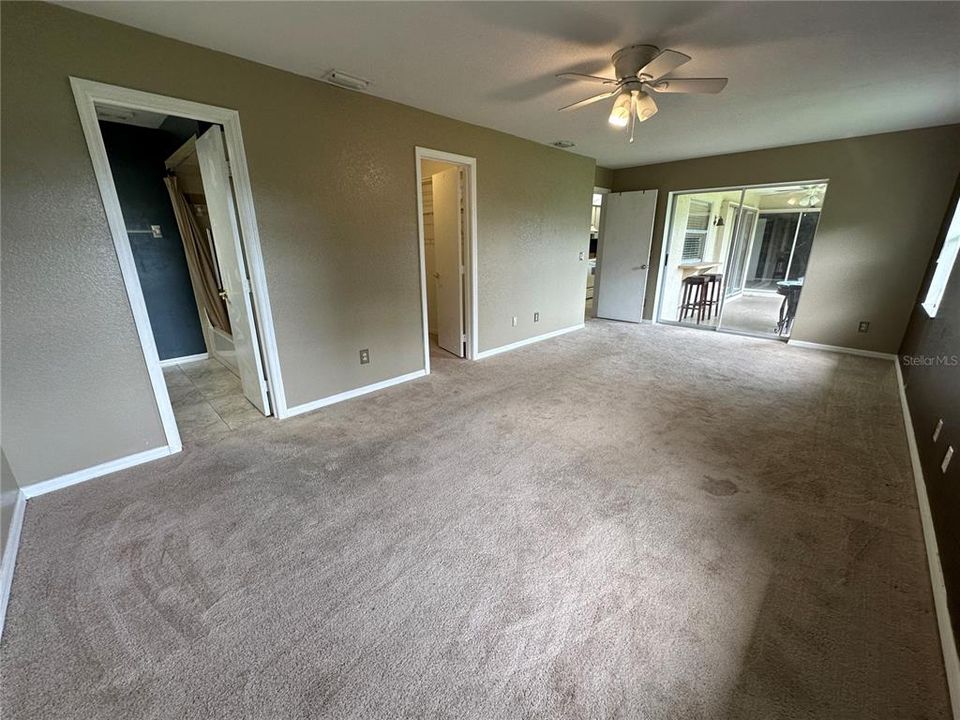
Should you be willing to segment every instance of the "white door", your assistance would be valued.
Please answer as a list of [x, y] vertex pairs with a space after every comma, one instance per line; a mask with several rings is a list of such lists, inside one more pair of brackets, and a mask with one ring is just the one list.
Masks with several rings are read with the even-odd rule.
[[641, 322], [646, 284], [649, 272], [649, 262], [657, 195], [657, 189], [631, 192], [609, 193], [604, 196], [597, 253], [597, 265], [594, 296], [597, 317], [632, 322]]
[[255, 324], [249, 284], [234, 205], [221, 128], [214, 125], [197, 140], [196, 146], [203, 186], [232, 333], [236, 360], [244, 394], [249, 401], [265, 414], [269, 414], [266, 385]]
[[438, 343], [440, 347], [460, 357], [464, 357], [463, 285], [462, 280], [462, 235], [461, 214], [462, 200], [459, 168], [452, 168], [432, 176], [434, 234]]

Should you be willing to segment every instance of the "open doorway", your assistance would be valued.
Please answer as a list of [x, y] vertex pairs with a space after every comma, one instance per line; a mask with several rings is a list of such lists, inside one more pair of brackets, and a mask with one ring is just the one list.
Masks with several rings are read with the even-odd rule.
[[221, 126], [188, 119], [97, 104], [98, 119], [165, 380], [181, 436], [190, 442], [209, 439], [271, 414], [262, 367], [261, 349], [246, 281], [245, 259], [238, 238], [233, 190], [230, 184]]
[[429, 371], [429, 355], [432, 348], [459, 358], [475, 358], [477, 350], [476, 325], [476, 269], [475, 256], [476, 240], [475, 159], [417, 147], [418, 202], [425, 333], [425, 365]]
[[[235, 112], [72, 78], [81, 120], [92, 158], [144, 354], [171, 453], [181, 449], [181, 437], [198, 443], [281, 411], [268, 391], [267, 373], [277, 358], [258, 243], [252, 216], [252, 202]], [[242, 174], [242, 180], [232, 178], [233, 167]]]
[[664, 239], [656, 316], [659, 322], [787, 340], [792, 332], [822, 206], [826, 195], [827, 181], [672, 193], [668, 209], [669, 221]]
[[592, 196], [589, 244], [587, 256], [588, 266], [585, 303], [585, 320], [596, 316], [595, 300], [597, 265], [600, 229], [603, 211], [603, 197], [611, 191], [607, 188], [595, 187]]

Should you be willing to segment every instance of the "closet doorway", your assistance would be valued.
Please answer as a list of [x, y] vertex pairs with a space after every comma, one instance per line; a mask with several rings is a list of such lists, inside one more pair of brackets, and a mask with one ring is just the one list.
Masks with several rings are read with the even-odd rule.
[[424, 338], [424, 363], [429, 373], [431, 350], [442, 353], [441, 357], [475, 358], [477, 353], [476, 256], [476, 159], [418, 147], [416, 152], [417, 199], [419, 231]]
[[168, 444], [170, 453], [182, 448], [182, 440], [203, 442], [247, 423], [286, 411], [279, 382], [268, 383], [268, 376], [279, 380], [275, 343], [237, 114], [231, 111], [72, 78], [76, 100]]

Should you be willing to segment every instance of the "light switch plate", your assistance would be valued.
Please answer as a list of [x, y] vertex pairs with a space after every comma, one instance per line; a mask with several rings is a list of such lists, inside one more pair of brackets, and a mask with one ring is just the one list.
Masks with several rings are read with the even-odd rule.
[[954, 448], [951, 446], [949, 446], [941, 464], [941, 469], [942, 473], [946, 473], [948, 467], [951, 461], [952, 457], [954, 453]]
[[151, 225], [150, 227], [152, 234], [153, 238], [161, 238], [162, 236], [161, 226], [157, 225]]
[[937, 441], [942, 430], [944, 424], [942, 418], [938, 420], [938, 421], [935, 427], [932, 437], [933, 442]]

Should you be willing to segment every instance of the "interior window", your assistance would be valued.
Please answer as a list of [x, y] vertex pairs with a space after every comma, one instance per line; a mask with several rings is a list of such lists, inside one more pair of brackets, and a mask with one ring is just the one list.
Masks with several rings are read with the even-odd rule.
[[922, 306], [930, 317], [935, 317], [945, 292], [948, 281], [960, 249], [960, 201], [956, 207], [942, 247], [937, 259], [935, 270]]
[[682, 251], [682, 263], [697, 262], [702, 260], [710, 223], [711, 211], [710, 203], [699, 200], [691, 200], [688, 215]]

